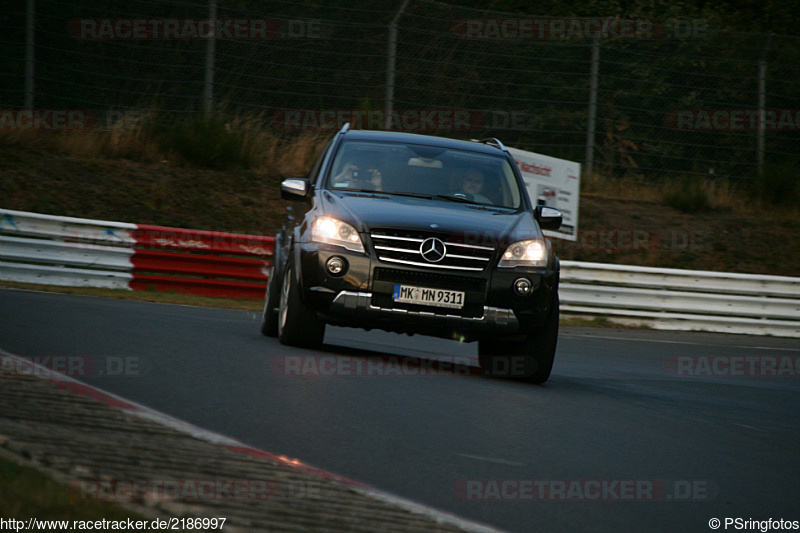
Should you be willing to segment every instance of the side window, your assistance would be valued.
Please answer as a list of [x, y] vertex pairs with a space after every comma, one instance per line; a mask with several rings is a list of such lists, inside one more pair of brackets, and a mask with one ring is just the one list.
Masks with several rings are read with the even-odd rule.
[[332, 143], [332, 140], [329, 140], [324, 147], [320, 152], [315, 161], [309, 173], [308, 178], [312, 185], [316, 183], [321, 165]]

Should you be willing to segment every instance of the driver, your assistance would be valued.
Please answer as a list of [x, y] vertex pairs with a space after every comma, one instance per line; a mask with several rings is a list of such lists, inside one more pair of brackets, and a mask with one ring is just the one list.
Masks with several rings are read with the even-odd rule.
[[342, 170], [334, 179], [335, 187], [344, 187], [356, 189], [373, 190], [380, 191], [382, 188], [382, 176], [379, 163], [377, 161], [364, 158], [354, 157], [344, 165]]
[[460, 185], [461, 192], [462, 190], [467, 198], [476, 202], [489, 204], [493, 203], [489, 198], [482, 194], [482, 192], [484, 185], [484, 175], [478, 168], [469, 168], [461, 180]]

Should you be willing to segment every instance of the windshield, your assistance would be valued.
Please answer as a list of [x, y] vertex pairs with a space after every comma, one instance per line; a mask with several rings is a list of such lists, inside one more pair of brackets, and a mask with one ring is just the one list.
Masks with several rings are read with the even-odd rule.
[[456, 201], [516, 209], [521, 206], [521, 193], [509, 161], [503, 156], [422, 145], [385, 142], [347, 141], [339, 147], [326, 187], [336, 190], [379, 191], [385, 193]]

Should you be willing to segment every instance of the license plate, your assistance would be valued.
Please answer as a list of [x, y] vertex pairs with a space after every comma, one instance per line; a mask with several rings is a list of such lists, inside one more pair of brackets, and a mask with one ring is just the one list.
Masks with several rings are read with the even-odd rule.
[[396, 284], [393, 290], [393, 301], [400, 303], [405, 303], [441, 307], [461, 309], [464, 304], [464, 292]]

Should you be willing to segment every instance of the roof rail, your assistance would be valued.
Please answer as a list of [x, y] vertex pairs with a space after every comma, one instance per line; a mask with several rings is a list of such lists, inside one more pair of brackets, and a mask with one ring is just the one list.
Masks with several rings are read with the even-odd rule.
[[495, 138], [485, 138], [478, 141], [479, 142], [485, 144], [495, 145], [495, 146], [504, 151], [508, 151], [507, 149], [499, 139]]
[[345, 123], [339, 132], [341, 134], [345, 133], [350, 130], [350, 123], [348, 122], [346, 123]]

